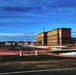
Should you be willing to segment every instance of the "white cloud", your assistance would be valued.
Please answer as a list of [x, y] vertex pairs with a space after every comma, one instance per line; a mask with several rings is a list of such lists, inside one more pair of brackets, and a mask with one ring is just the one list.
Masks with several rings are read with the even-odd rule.
[[22, 33], [0, 33], [0, 36], [30, 36], [35, 35], [37, 34], [29, 33], [24, 33], [26, 34]]
[[35, 38], [36, 40], [36, 35], [32, 33], [24, 33], [26, 34], [22, 33], [0, 33], [0, 41], [36, 41]]
[[21, 36], [26, 34], [13, 33], [0, 33], [0, 36]]

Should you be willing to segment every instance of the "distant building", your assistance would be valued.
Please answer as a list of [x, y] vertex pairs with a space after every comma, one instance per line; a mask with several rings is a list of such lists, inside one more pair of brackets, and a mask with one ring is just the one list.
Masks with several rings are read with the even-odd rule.
[[57, 45], [70, 44], [76, 44], [76, 38], [72, 38], [71, 35], [71, 28], [58, 28], [47, 32], [43, 32], [37, 35], [36, 38], [36, 44], [39, 45]]

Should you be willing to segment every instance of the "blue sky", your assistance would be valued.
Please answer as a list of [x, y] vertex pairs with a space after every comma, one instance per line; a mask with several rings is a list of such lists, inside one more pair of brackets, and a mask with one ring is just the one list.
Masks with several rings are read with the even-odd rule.
[[29, 41], [27, 40], [35, 41], [35, 36], [39, 33], [43, 31], [43, 26], [45, 30], [45, 31], [49, 31], [54, 29], [57, 28], [63, 28], [61, 27], [68, 28], [72, 28], [72, 36], [76, 36], [75, 31], [76, 33], [76, 0], [0, 0], [0, 41]]

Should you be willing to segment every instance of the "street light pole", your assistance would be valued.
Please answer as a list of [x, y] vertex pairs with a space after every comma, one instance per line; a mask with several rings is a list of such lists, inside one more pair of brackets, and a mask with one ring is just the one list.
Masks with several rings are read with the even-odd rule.
[[44, 26], [43, 28], [43, 34], [44, 32]]

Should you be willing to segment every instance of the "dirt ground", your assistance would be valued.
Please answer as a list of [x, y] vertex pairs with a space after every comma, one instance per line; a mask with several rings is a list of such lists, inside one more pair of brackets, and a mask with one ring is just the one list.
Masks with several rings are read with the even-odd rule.
[[24, 60], [18, 61], [20, 60], [16, 61], [6, 61], [0, 62], [0, 67], [13, 66], [24, 66], [35, 65], [39, 65], [44, 66], [45, 65], [49, 65], [53, 67], [56, 65], [57, 68], [57, 66], [60, 67], [76, 67], [76, 59], [53, 59], [55, 60], [51, 59], [46, 59], [48, 60]]
[[[0, 62], [0, 73], [4, 73], [4, 72], [15, 72], [15, 71], [45, 70], [45, 69], [76, 68], [76, 59], [51, 59], [49, 58], [49, 59], [45, 59], [45, 60], [44, 59], [40, 59], [40, 60], [39, 59], [36, 60], [36, 58], [34, 58], [30, 60], [29, 57], [28, 60], [26, 59], [26, 60], [15, 60], [15, 61], [13, 60], [13, 61], [10, 61], [8, 60], [8, 61], [2, 61]], [[74, 74], [75, 75], [76, 74], [75, 69], [74, 72], [73, 71], [68, 71], [68, 73], [71, 72], [72, 74], [69, 74], [70, 75]], [[53, 73], [55, 73], [55, 74], [51, 74], [52, 75], [58, 74], [61, 73], [61, 72], [58, 73], [58, 72], [56, 72], [57, 73], [53, 72]], [[44, 75], [44, 73], [43, 74], [40, 73], [39, 75]], [[28, 74], [28, 75], [35, 75], [35, 74]], [[50, 72], [47, 75], [50, 75]], [[67, 74], [64, 74], [64, 75], [67, 75]], [[64, 73], [64, 71], [62, 71]], [[37, 75], [38, 73], [36, 74]], [[23, 75], [21, 74], [21, 75]], [[42, 57], [43, 58], [43, 57]], [[11, 59], [12, 59], [12, 58]], [[35, 60], [34, 59], [35, 59]], [[52, 72], [51, 73], [52, 73]], [[66, 73], [66, 72], [65, 72]], [[19, 75], [19, 74], [18, 75]]]

